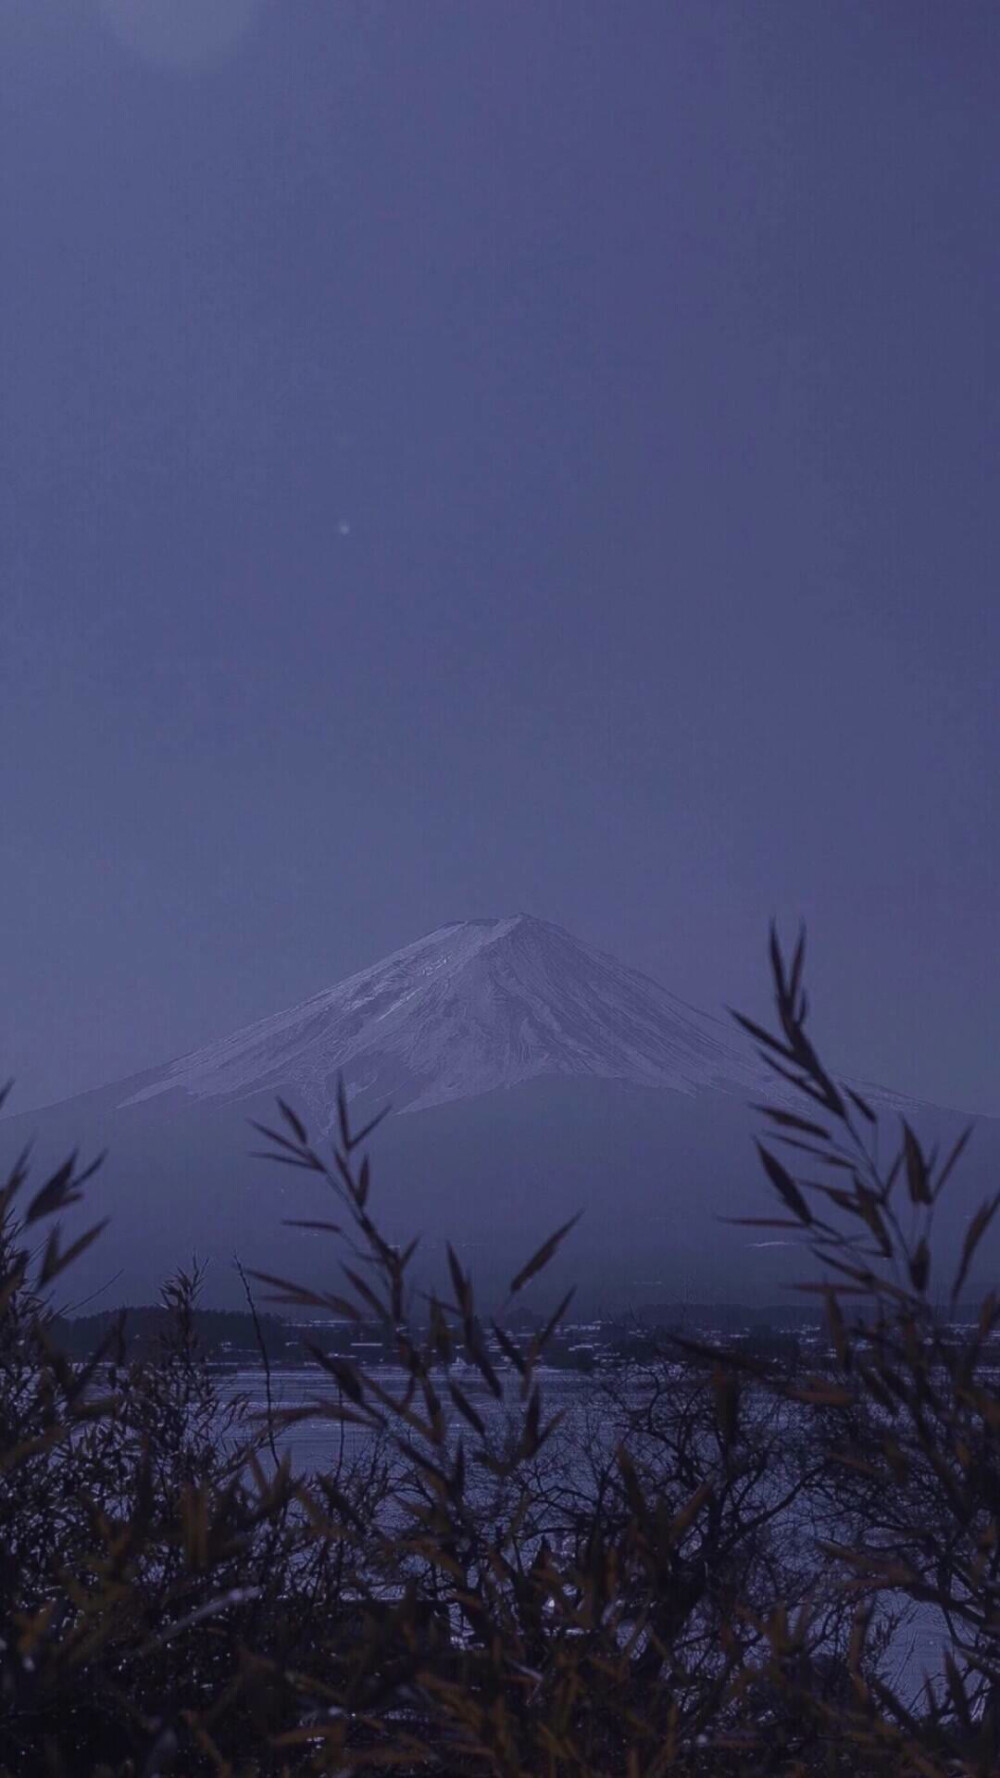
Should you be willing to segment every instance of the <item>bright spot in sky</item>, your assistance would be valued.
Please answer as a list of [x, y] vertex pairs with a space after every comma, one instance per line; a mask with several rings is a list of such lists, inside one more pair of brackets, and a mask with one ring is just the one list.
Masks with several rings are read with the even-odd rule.
[[350, 532], [350, 524], [346, 521], [341, 521], [338, 527], [340, 534], [344, 536], [348, 535]]
[[181, 70], [197, 68], [220, 58], [235, 45], [261, 9], [265, 0], [99, 0], [100, 11], [116, 37], [147, 61], [161, 67]]

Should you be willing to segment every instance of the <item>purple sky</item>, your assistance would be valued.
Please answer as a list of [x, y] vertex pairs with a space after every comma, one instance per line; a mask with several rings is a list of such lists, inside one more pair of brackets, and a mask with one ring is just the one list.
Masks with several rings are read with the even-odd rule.
[[775, 0], [176, 0], [173, 37], [164, 0], [0, 0], [0, 793], [4, 926], [0, 1077], [17, 1076], [13, 1110], [132, 1072], [303, 998], [447, 920], [525, 910], [562, 923], [708, 1009], [767, 1010], [767, 919], [809, 922], [815, 1037], [834, 1064], [945, 1103], [998, 1113], [998, 332], [1000, 235], [1000, 14], [993, 0]]

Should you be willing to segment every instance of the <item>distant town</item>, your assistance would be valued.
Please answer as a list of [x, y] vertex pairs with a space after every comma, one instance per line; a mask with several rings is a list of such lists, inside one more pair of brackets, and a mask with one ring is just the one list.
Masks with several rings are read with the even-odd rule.
[[[689, 1304], [658, 1304], [623, 1317], [563, 1323], [546, 1343], [544, 1362], [550, 1368], [584, 1373], [672, 1353], [696, 1360], [701, 1349], [724, 1348], [763, 1362], [823, 1362], [832, 1350], [822, 1310], [795, 1307]], [[223, 1369], [243, 1369], [264, 1363], [285, 1368], [308, 1368], [317, 1363], [309, 1347], [351, 1359], [366, 1368], [394, 1363], [393, 1336], [383, 1323], [328, 1319], [294, 1321], [272, 1315], [208, 1309], [195, 1311], [195, 1337], [206, 1359]], [[90, 1355], [122, 1319], [122, 1357], [153, 1357], [168, 1328], [168, 1311], [156, 1305], [72, 1318], [57, 1318], [56, 1331], [66, 1351], [76, 1356]], [[523, 1311], [504, 1330], [526, 1349], [545, 1319]], [[951, 1315], [956, 1337], [976, 1323], [979, 1313], [960, 1304]], [[499, 1341], [487, 1323], [482, 1336], [491, 1359], [501, 1367], [505, 1358]], [[455, 1368], [475, 1370], [456, 1342]]]

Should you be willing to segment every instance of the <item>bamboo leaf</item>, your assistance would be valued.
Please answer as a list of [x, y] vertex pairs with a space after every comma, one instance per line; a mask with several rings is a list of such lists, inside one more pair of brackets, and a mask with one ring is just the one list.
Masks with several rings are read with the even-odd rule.
[[782, 1043], [757, 1024], [732, 1009], [727, 1007], [731, 1017], [753, 1036], [757, 1042], [765, 1045], [790, 1061], [796, 1061], [796, 1052]]
[[62, 1272], [93, 1244], [108, 1225], [110, 1218], [106, 1216], [69, 1246], [63, 1253], [59, 1252], [58, 1228], [53, 1229], [48, 1242], [39, 1277], [39, 1286], [45, 1286]]
[[974, 1255], [981, 1240], [1000, 1205], [1000, 1191], [990, 1201], [984, 1202], [975, 1213], [968, 1227], [963, 1245], [962, 1255], [951, 1293], [952, 1305], [956, 1302], [966, 1278]]
[[806, 936], [806, 928], [804, 920], [800, 925], [800, 930], [792, 963], [788, 989], [788, 998], [793, 1005], [798, 995], [804, 959]]
[[534, 1276], [544, 1267], [553, 1256], [566, 1235], [580, 1219], [582, 1211], [577, 1213], [549, 1237], [514, 1278], [509, 1288], [509, 1295], [513, 1296]]
[[914, 1205], [930, 1205], [932, 1201], [927, 1165], [918, 1141], [906, 1119], [902, 1118], [906, 1175], [911, 1200]]
[[776, 922], [772, 919], [769, 930], [769, 949], [772, 971], [779, 999], [784, 1001], [789, 998], [784, 972], [784, 967], [778, 939]]
[[850, 1099], [868, 1123], [873, 1126], [877, 1125], [877, 1118], [865, 1100], [849, 1086], [844, 1083], [844, 1089]]
[[80, 1196], [72, 1190], [71, 1180], [78, 1150], [74, 1149], [71, 1155], [54, 1173], [31, 1201], [24, 1220], [28, 1225], [71, 1204]]
[[921, 1237], [917, 1247], [909, 1262], [908, 1269], [914, 1289], [918, 1294], [923, 1295], [926, 1289], [930, 1270], [930, 1254], [926, 1238]]
[[327, 1352], [315, 1343], [304, 1340], [303, 1344], [306, 1350], [310, 1352], [319, 1365], [331, 1375], [351, 1401], [360, 1406], [364, 1405], [364, 1397], [362, 1383], [354, 1366], [349, 1362]]
[[485, 1423], [459, 1386], [449, 1379], [449, 1392], [457, 1408], [464, 1418], [471, 1424], [481, 1437], [485, 1437], [486, 1431]]
[[728, 1225], [757, 1228], [791, 1230], [798, 1232], [801, 1230], [801, 1222], [797, 1219], [753, 1217], [721, 1217], [720, 1221]]
[[712, 1485], [707, 1480], [700, 1485], [674, 1517], [669, 1528], [669, 1538], [672, 1543], [679, 1542], [713, 1493]]
[[350, 1131], [348, 1109], [345, 1086], [342, 1073], [337, 1080], [336, 1098], [339, 1130], [343, 1147], [347, 1153], [350, 1153], [352, 1142]]
[[520, 1376], [525, 1377], [527, 1367], [525, 1361], [516, 1345], [498, 1324], [494, 1320], [491, 1325], [502, 1350], [510, 1362], [514, 1365]]
[[301, 1159], [303, 1152], [303, 1144], [293, 1142], [279, 1132], [275, 1131], [253, 1119], [247, 1119], [248, 1123], [268, 1139], [277, 1145]]
[[813, 1223], [813, 1216], [801, 1192], [795, 1182], [778, 1160], [766, 1150], [758, 1140], [756, 1144], [762, 1163], [772, 1183], [788, 1207], [802, 1224], [809, 1226]]
[[459, 1261], [450, 1242], [446, 1249], [448, 1263], [458, 1307], [463, 1317], [467, 1318], [471, 1314], [472, 1300], [468, 1282], [464, 1275]]
[[345, 1265], [341, 1266], [342, 1271], [359, 1294], [373, 1309], [380, 1320], [391, 1319], [385, 1306], [360, 1276]]
[[390, 1113], [392, 1104], [387, 1104], [373, 1119], [351, 1138], [350, 1149], [355, 1148], [366, 1140]]
[[814, 1144], [803, 1142], [789, 1136], [775, 1135], [772, 1139], [799, 1152], [805, 1152], [821, 1160], [823, 1164], [834, 1169], [853, 1171], [855, 1163], [844, 1156], [824, 1150]]
[[831, 1135], [826, 1128], [787, 1111], [761, 1104], [751, 1105], [750, 1109], [761, 1113], [783, 1126], [794, 1128], [803, 1133], [817, 1136], [827, 1142], [833, 1141]]
[[280, 1096], [276, 1096], [278, 1105], [287, 1122], [302, 1145], [308, 1147], [308, 1139], [306, 1130], [300, 1119], [291, 1108]]
[[970, 1124], [960, 1135], [943, 1167], [935, 1189], [935, 1198], [939, 1195], [960, 1156], [964, 1150], [974, 1130], [974, 1124]]

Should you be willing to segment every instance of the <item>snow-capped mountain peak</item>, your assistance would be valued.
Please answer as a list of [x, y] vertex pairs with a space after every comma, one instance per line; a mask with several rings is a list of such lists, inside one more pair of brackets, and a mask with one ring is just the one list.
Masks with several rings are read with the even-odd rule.
[[243, 1097], [265, 1089], [295, 1089], [328, 1126], [339, 1073], [353, 1099], [371, 1093], [409, 1111], [553, 1075], [616, 1079], [688, 1093], [707, 1088], [758, 1094], [768, 1085], [763, 1068], [723, 1022], [688, 1006], [654, 981], [542, 919], [521, 915], [451, 922], [304, 1002], [177, 1059], [123, 1103], [132, 1104], [178, 1089], [199, 1098]]

